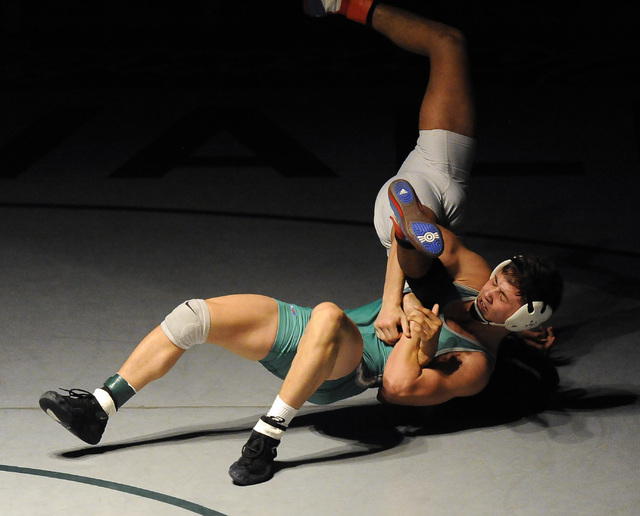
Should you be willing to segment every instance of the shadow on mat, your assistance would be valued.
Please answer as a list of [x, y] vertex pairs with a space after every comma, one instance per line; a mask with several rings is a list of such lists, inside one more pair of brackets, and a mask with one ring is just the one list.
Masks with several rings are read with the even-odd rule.
[[[634, 405], [638, 400], [638, 394], [624, 388], [608, 387], [560, 389], [557, 368], [570, 362], [566, 359], [549, 357], [514, 338], [504, 342], [501, 347], [495, 370], [489, 383], [482, 393], [472, 397], [454, 399], [444, 404], [428, 407], [408, 407], [380, 404], [339, 408], [297, 417], [292, 423], [291, 428], [307, 426], [324, 435], [366, 447], [367, 451], [353, 452], [351, 456], [368, 455], [378, 453], [406, 444], [413, 438], [421, 436], [440, 435], [475, 429], [513, 424], [519, 421], [530, 420], [541, 422], [538, 415], [544, 412], [560, 412], [564, 413], [605, 410]], [[277, 463], [276, 471], [323, 460], [321, 459], [303, 459]], [[329, 460], [338, 460], [346, 457], [336, 456]]]
[[[559, 389], [559, 376], [556, 368], [567, 360], [550, 358], [516, 339], [511, 339], [502, 344], [492, 379], [482, 393], [472, 397], [455, 399], [441, 405], [429, 407], [406, 407], [382, 404], [343, 407], [302, 414], [294, 419], [289, 428], [309, 427], [320, 434], [348, 443], [347, 450], [343, 446], [291, 461], [276, 461], [276, 471], [308, 464], [342, 460], [376, 454], [408, 444], [414, 437], [446, 434], [467, 430], [511, 424], [526, 418], [534, 418], [544, 411], [596, 411], [634, 405], [638, 399], [638, 394], [625, 389], [615, 388], [589, 388]], [[190, 440], [218, 438], [241, 433], [248, 435], [260, 414], [248, 418], [228, 422], [218, 428], [209, 426], [184, 428], [170, 433], [162, 433], [124, 442], [78, 449], [57, 454], [59, 458], [75, 459], [139, 447], [154, 446]]]

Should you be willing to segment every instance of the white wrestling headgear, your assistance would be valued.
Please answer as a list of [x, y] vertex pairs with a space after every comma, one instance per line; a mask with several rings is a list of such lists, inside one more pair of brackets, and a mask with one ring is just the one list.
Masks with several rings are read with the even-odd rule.
[[[487, 320], [482, 313], [478, 306], [477, 296], [472, 305], [474, 309], [472, 313], [482, 322], [489, 325], [502, 326], [510, 331], [515, 332], [523, 331], [538, 326], [550, 318], [553, 312], [552, 308], [546, 302], [535, 300], [527, 299], [525, 304], [522, 306], [503, 323], [495, 323]], [[513, 263], [514, 266], [520, 270], [520, 267], [517, 261], [518, 257], [512, 259], [503, 261], [493, 271], [490, 277], [492, 279], [506, 266]]]

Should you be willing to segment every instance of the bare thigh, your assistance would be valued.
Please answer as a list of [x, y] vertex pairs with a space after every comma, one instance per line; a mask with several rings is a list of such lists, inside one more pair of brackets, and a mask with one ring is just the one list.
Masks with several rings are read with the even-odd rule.
[[341, 378], [351, 373], [358, 365], [362, 360], [364, 344], [361, 333], [355, 323], [345, 316], [343, 322], [339, 336], [339, 352], [333, 370], [328, 378], [330, 380]]
[[278, 305], [275, 299], [259, 295], [245, 294], [219, 297], [206, 300], [211, 316], [211, 326], [207, 342], [224, 348], [243, 358], [256, 361], [265, 358], [270, 351], [276, 338], [278, 327]]

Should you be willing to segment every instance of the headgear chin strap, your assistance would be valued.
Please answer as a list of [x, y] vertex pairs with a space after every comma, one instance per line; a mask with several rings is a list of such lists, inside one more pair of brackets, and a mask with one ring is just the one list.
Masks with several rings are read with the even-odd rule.
[[[510, 331], [517, 332], [527, 330], [540, 325], [551, 317], [553, 310], [545, 302], [528, 299], [526, 303], [517, 310], [503, 323], [495, 323], [487, 320], [482, 313], [477, 304], [479, 300], [476, 298], [472, 304], [472, 308], [471, 313], [476, 319], [485, 324], [504, 327]], [[492, 279], [506, 266], [513, 263], [515, 267], [521, 270], [518, 261], [518, 256], [499, 264], [492, 272], [490, 279]]]

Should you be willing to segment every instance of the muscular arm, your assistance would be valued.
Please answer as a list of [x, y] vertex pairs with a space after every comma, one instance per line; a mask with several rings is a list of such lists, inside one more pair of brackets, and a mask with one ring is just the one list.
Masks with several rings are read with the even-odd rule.
[[445, 244], [445, 248], [443, 253], [439, 258], [447, 270], [448, 273], [455, 282], [480, 290], [486, 282], [491, 274], [491, 270], [486, 260], [476, 253], [468, 249], [453, 232], [439, 225]]
[[437, 317], [438, 305], [431, 311], [419, 306], [408, 315], [411, 326], [411, 339], [403, 336], [396, 345], [387, 362], [383, 377], [383, 384], [379, 391], [379, 398], [387, 402], [406, 405], [433, 405], [443, 403], [455, 397], [475, 395], [487, 385], [491, 372], [491, 367], [486, 357], [482, 353], [473, 352], [450, 355], [447, 360], [434, 359], [436, 351], [442, 323]]
[[[405, 281], [405, 276], [401, 269], [397, 259], [397, 241], [393, 238], [388, 258], [382, 300], [382, 307], [374, 325], [378, 338], [391, 345], [395, 344], [402, 334], [409, 336], [409, 332], [406, 317], [402, 307], [403, 293]], [[402, 332], [399, 331], [398, 326], [402, 326]]]
[[421, 368], [418, 359], [418, 348], [413, 340], [403, 336], [393, 349], [385, 368], [382, 386], [379, 390], [378, 396], [381, 401], [402, 405], [423, 406], [441, 404], [455, 397], [470, 396], [477, 394], [486, 386], [490, 376], [491, 368], [486, 358], [481, 353], [471, 352], [455, 358], [458, 362], [457, 367], [448, 367], [444, 364], [432, 361], [428, 368]]

